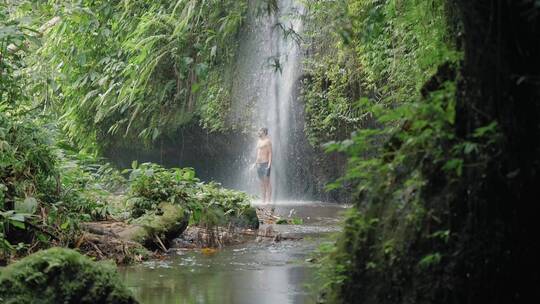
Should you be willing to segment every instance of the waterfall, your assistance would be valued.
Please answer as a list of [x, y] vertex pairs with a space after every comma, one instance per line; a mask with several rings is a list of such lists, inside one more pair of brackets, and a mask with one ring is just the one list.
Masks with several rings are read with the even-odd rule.
[[258, 182], [256, 177], [256, 173], [249, 170], [249, 164], [254, 162], [255, 158], [256, 130], [263, 126], [268, 128], [273, 147], [273, 156], [271, 180], [273, 191], [273, 201], [287, 199], [291, 194], [289, 174], [295, 167], [295, 161], [290, 161], [289, 150], [293, 143], [291, 129], [304, 122], [295, 121], [293, 107], [296, 85], [301, 74], [301, 53], [297, 37], [302, 28], [301, 16], [303, 8], [299, 2], [294, 0], [277, 0], [277, 10], [270, 12], [261, 7], [261, 1], [250, 1], [248, 16], [243, 31], [240, 36], [239, 50], [234, 73], [232, 96], [233, 102], [232, 107], [233, 111], [232, 123], [251, 126], [248, 130], [248, 135], [253, 137], [253, 142], [250, 147], [246, 147], [246, 153], [243, 157], [246, 167], [242, 176], [237, 177], [237, 188], [244, 190], [252, 194], [259, 194]]

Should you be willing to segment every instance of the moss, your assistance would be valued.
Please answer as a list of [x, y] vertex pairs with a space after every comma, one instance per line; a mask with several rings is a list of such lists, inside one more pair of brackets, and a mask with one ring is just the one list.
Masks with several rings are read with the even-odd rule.
[[259, 220], [257, 216], [256, 211], [254, 207], [248, 207], [242, 212], [243, 213], [231, 221], [232, 223], [240, 227], [247, 227], [253, 229], [258, 229], [259, 225]]
[[134, 221], [136, 225], [122, 233], [120, 233], [121, 238], [138, 242], [145, 244], [153, 241], [156, 235], [168, 240], [178, 236], [186, 229], [189, 219], [189, 214], [182, 206], [166, 203], [160, 204], [158, 212], [149, 212]]
[[8, 304], [13, 303], [21, 304], [29, 303], [138, 303], [119, 279], [112, 264], [108, 262], [95, 262], [73, 250], [60, 248], [52, 248], [31, 255], [3, 269], [0, 275], [0, 302]]

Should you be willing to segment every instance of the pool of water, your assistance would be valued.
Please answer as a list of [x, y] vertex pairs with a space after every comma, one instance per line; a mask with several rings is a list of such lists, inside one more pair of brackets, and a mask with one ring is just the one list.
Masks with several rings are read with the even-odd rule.
[[303, 219], [304, 225], [273, 225], [275, 230], [286, 236], [293, 236], [301, 240], [287, 240], [276, 243], [269, 240], [258, 242], [253, 240], [243, 244], [222, 249], [210, 255], [206, 255], [197, 250], [177, 250], [172, 252], [162, 260], [149, 261], [142, 264], [119, 268], [120, 276], [141, 303], [169, 304], [174, 303], [221, 303], [225, 304], [240, 303], [274, 304], [289, 303], [315, 303], [316, 287], [305, 288], [313, 281], [314, 267], [307, 260], [321, 242], [327, 241], [332, 232], [338, 231], [339, 214], [346, 208], [341, 205], [328, 204], [313, 202], [284, 202], [275, 206], [275, 213], [285, 217], [289, 215]]

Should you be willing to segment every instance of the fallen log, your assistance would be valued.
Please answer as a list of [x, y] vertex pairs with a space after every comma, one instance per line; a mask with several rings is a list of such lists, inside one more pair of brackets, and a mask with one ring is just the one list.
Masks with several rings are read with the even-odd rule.
[[166, 244], [169, 244], [172, 239], [180, 235], [187, 227], [189, 218], [189, 214], [180, 205], [165, 204], [161, 204], [159, 208], [159, 212], [146, 214], [130, 223], [115, 221], [88, 222], [80, 225], [85, 232], [82, 241], [78, 241], [80, 249], [90, 255], [100, 259], [107, 258], [116, 260], [119, 263], [126, 263], [139, 260], [149, 255], [148, 249], [159, 249], [167, 251]]

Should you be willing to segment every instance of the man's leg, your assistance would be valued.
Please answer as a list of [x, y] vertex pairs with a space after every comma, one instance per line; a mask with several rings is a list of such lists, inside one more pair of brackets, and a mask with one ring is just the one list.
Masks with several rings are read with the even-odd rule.
[[266, 181], [266, 194], [267, 200], [270, 204], [272, 201], [271, 197], [272, 189], [270, 179], [270, 177], [265, 177]]
[[261, 198], [263, 203], [267, 202], [266, 201], [266, 182], [263, 177], [260, 181], [262, 197]]

